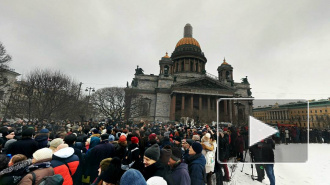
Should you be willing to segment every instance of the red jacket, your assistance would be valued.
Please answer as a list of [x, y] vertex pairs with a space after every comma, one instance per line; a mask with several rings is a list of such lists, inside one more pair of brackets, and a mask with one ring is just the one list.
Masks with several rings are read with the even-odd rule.
[[64, 180], [63, 185], [71, 185], [73, 184], [73, 180], [71, 176], [72, 176], [75, 174], [79, 164], [79, 160], [78, 156], [74, 155], [74, 149], [70, 147], [66, 148], [64, 148], [54, 153], [53, 156], [51, 163], [52, 168], [53, 167], [55, 175], [56, 174], [61, 174]]

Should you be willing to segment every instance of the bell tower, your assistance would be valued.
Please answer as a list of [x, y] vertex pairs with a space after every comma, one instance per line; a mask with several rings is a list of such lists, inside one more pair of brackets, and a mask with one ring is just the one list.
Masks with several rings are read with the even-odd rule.
[[233, 68], [230, 64], [229, 65], [226, 61], [224, 57], [223, 63], [218, 67], [217, 72], [218, 70], [218, 75], [219, 81], [223, 82], [224, 83], [228, 83], [232, 84], [233, 82]]

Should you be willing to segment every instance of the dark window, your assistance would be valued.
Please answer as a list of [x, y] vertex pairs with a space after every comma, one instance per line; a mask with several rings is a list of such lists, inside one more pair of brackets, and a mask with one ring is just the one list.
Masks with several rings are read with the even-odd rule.
[[325, 109], [325, 112], [327, 112], [327, 109]]
[[320, 113], [322, 113], [322, 110], [320, 110]]
[[315, 113], [317, 113], [317, 110], [315, 110]]

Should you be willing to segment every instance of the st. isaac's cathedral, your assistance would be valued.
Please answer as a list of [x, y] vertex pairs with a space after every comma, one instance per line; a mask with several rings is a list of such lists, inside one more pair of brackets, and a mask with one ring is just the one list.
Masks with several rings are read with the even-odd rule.
[[[136, 72], [131, 84], [125, 88], [126, 96], [125, 101], [126, 105], [125, 117], [130, 120], [135, 121], [145, 120], [159, 122], [180, 121], [182, 117], [188, 117], [192, 119], [196, 122], [205, 123], [209, 123], [217, 120], [217, 100], [220, 98], [251, 98], [251, 89], [247, 77], [242, 78], [242, 82], [236, 83], [233, 79], [233, 67], [224, 59], [221, 65], [217, 68], [218, 76], [212, 75], [206, 71], [205, 66], [208, 62], [198, 41], [193, 36], [193, 29], [190, 24], [186, 24], [184, 28], [184, 37], [178, 41], [173, 52], [170, 56], [166, 53], [159, 61], [159, 75], [149, 74], [144, 74], [142, 68], [137, 67]], [[252, 111], [252, 103], [248, 101], [221, 100], [219, 104], [219, 121], [242, 124], [246, 123], [248, 116]]]

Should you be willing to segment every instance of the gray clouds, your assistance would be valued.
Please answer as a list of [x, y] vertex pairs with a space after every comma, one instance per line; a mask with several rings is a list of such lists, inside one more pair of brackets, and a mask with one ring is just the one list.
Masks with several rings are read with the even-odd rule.
[[257, 98], [296, 98], [317, 99], [330, 97], [329, 76], [328, 70], [330, 66], [328, 50], [330, 46], [330, 27], [328, 19], [330, 13], [327, 9], [329, 3], [325, 0], [321, 1], [298, 0], [294, 1], [264, 1], [260, 0], [238, 1], [175, 1], [157, 2], [149, 0], [145, 1], [59, 1], [9, 1], [0, 0], [0, 41], [5, 45], [7, 50], [14, 58], [10, 66], [23, 75], [37, 67], [57, 69], [84, 83], [84, 87], [89, 86], [99, 88], [107, 86], [125, 86], [127, 81], [131, 81], [134, 75], [134, 70], [137, 65], [141, 66], [147, 74], [159, 74], [158, 62], [165, 52], [172, 53], [176, 44], [183, 36], [183, 28], [186, 23], [190, 23], [193, 27], [193, 35], [199, 42], [208, 60], [206, 67], [207, 72], [217, 75], [216, 67], [221, 64], [224, 57], [234, 68], [234, 78], [236, 82], [247, 75], [252, 88], [253, 96]]

